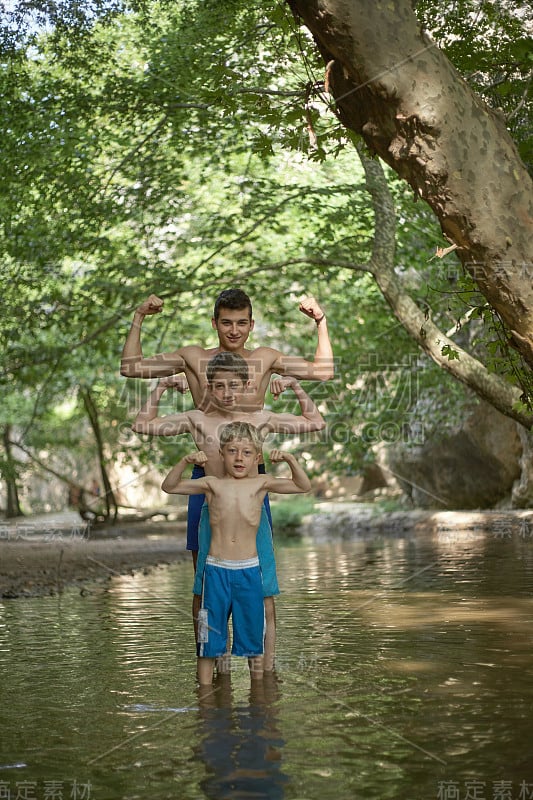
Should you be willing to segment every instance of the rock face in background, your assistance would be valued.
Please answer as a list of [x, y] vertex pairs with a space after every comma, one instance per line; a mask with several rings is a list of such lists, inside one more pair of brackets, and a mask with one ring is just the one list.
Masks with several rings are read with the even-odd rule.
[[[432, 439], [421, 446], [413, 447], [394, 446], [387, 451], [387, 462], [404, 491], [411, 499], [414, 506], [422, 508], [467, 509], [478, 508], [491, 508], [497, 505], [510, 505], [514, 482], [519, 483], [523, 469], [521, 462], [523, 447], [517, 424], [487, 404], [481, 403], [472, 410], [459, 429], [443, 432], [442, 437]], [[519, 495], [525, 496], [526, 491], [524, 487]]]
[[520, 460], [521, 473], [518, 479], [513, 486], [512, 497], [512, 506], [515, 508], [533, 508], [533, 433], [521, 426], [517, 426], [520, 439], [522, 446], [522, 452]]
[[[344, 501], [357, 500], [367, 495], [373, 495], [367, 499], [371, 502], [380, 489], [390, 489], [390, 482], [385, 475], [381, 466], [377, 462], [369, 465], [361, 474], [352, 476], [343, 476], [326, 474], [312, 480], [313, 491], [319, 500], [340, 500]], [[399, 488], [396, 486], [396, 493], [399, 494]]]

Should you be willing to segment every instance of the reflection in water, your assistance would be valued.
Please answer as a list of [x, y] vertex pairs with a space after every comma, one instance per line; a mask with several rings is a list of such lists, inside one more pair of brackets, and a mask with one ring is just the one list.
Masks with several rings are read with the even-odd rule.
[[248, 705], [234, 702], [231, 675], [218, 675], [212, 687], [198, 687], [199, 715], [202, 722], [200, 732], [201, 740], [195, 749], [195, 756], [205, 764], [207, 774], [200, 784], [207, 798], [218, 800], [237, 797], [260, 798], [275, 800], [284, 796], [284, 786], [289, 778], [281, 770], [284, 741], [280, 734], [277, 711], [280, 694], [277, 676], [266, 674], [263, 681], [252, 681]]

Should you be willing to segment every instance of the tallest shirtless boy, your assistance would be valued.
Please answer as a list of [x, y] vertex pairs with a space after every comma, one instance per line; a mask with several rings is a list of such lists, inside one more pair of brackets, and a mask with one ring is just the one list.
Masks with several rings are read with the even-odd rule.
[[207, 349], [194, 345], [181, 347], [174, 351], [147, 357], [143, 356], [140, 338], [141, 327], [145, 317], [162, 311], [163, 301], [153, 294], [137, 308], [122, 354], [121, 374], [127, 377], [140, 378], [166, 377], [181, 372], [185, 373], [196, 408], [201, 408], [205, 400], [206, 373], [207, 364], [212, 356], [223, 351], [237, 353], [248, 361], [250, 379], [250, 389], [246, 397], [246, 412], [262, 409], [270, 377], [274, 373], [299, 379], [325, 381], [333, 377], [334, 370], [332, 350], [328, 334], [326, 317], [316, 300], [308, 298], [300, 303], [300, 311], [315, 321], [317, 326], [318, 340], [314, 361], [310, 362], [300, 357], [283, 355], [280, 351], [269, 347], [259, 347], [254, 350], [245, 349], [245, 345], [254, 326], [251, 301], [245, 293], [238, 289], [230, 289], [222, 292], [216, 300], [212, 322], [213, 328], [218, 332], [218, 347]]

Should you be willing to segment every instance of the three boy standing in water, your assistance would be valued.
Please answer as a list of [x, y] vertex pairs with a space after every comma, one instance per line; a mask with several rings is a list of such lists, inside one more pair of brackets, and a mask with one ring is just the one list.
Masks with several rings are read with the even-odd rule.
[[[157, 417], [157, 404], [162, 394], [176, 379], [162, 380], [137, 416], [133, 429], [139, 432], [166, 435], [189, 432], [202, 453], [191, 454], [173, 469], [163, 484], [164, 490], [191, 495], [193, 500], [206, 494], [211, 520], [211, 550], [209, 544], [209, 527], [202, 560], [196, 572], [193, 617], [202, 621], [207, 613], [226, 613], [233, 607], [234, 631], [234, 654], [245, 654], [235, 626], [244, 633], [249, 625], [231, 601], [209, 600], [215, 611], [206, 608], [203, 579], [213, 572], [211, 559], [219, 557], [213, 552], [248, 552], [251, 548], [250, 519], [257, 535], [254, 558], [259, 557], [259, 570], [262, 577], [261, 602], [250, 607], [262, 607], [264, 593], [267, 622], [265, 644], [265, 670], [274, 669], [275, 617], [273, 595], [278, 593], [270, 527], [265, 511], [261, 511], [267, 491], [284, 493], [309, 491], [310, 483], [293, 457], [274, 451], [274, 460], [287, 460], [293, 477], [278, 479], [261, 475], [261, 439], [270, 432], [294, 433], [321, 429], [325, 424], [317, 409], [295, 379], [326, 380], [333, 376], [333, 357], [324, 313], [312, 297], [300, 303], [300, 310], [315, 320], [318, 330], [318, 342], [314, 362], [282, 354], [273, 348], [244, 349], [247, 339], [254, 326], [251, 303], [247, 295], [239, 290], [227, 290], [217, 297], [212, 323], [218, 334], [219, 347], [208, 349], [192, 346], [146, 358], [142, 354], [140, 331], [144, 316], [162, 311], [162, 301], [152, 294], [137, 310], [123, 352], [121, 373], [129, 377], [160, 377], [185, 372], [196, 407], [194, 411]], [[275, 372], [292, 377], [275, 381], [271, 388], [275, 397], [288, 386], [294, 390], [300, 402], [301, 416], [263, 411], [264, 396], [271, 376]], [[212, 626], [197, 625], [198, 645], [200, 683], [210, 682], [212, 677], [211, 656], [200, 655], [221, 648], [208, 639]], [[187, 547], [192, 550], [195, 568], [200, 505], [196, 503], [191, 506]], [[247, 424], [238, 435], [220, 445], [221, 427], [239, 421]], [[253, 678], [262, 674], [263, 665], [255, 644], [250, 662]], [[187, 463], [195, 463], [194, 481], [182, 481], [181, 476]], [[213, 519], [213, 509], [226, 508], [223, 525]], [[223, 493], [229, 493], [234, 499], [230, 512]], [[246, 568], [233, 565], [229, 574]], [[227, 527], [233, 527], [233, 545]], [[225, 640], [225, 625], [219, 635]], [[223, 561], [242, 561], [235, 559], [223, 557]], [[206, 465], [205, 478], [200, 465]], [[199, 608], [202, 594], [205, 606]], [[257, 618], [254, 630], [260, 630]], [[239, 463], [232, 457], [235, 450]]]

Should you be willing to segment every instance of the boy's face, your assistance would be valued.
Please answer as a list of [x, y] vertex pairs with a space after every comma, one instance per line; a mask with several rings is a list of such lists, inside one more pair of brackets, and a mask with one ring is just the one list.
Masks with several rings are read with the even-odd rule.
[[219, 310], [219, 315], [217, 319], [213, 318], [212, 325], [218, 334], [220, 347], [224, 350], [229, 351], [238, 351], [243, 348], [254, 326], [254, 322], [250, 317], [248, 308], [240, 309], [229, 309], [222, 306]]
[[214, 405], [227, 410], [239, 405], [249, 383], [242, 381], [238, 374], [225, 370], [221, 370], [214, 373], [212, 382], [207, 385]]
[[246, 478], [254, 469], [258, 462], [260, 455], [251, 441], [247, 439], [240, 440], [236, 439], [225, 444], [220, 451], [226, 474], [234, 478]]

